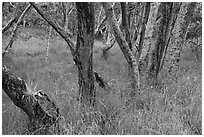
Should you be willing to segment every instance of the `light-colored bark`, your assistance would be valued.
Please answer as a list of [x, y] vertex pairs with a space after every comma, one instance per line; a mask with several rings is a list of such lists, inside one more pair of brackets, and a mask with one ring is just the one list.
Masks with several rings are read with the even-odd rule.
[[174, 27], [174, 24], [176, 20], [179, 8], [179, 3], [161, 3], [158, 10], [157, 15], [156, 23], [154, 27], [154, 31], [152, 35], [152, 43], [150, 53], [148, 68], [148, 80], [150, 85], [156, 85], [157, 83], [157, 78], [161, 68], [162, 61], [166, 53], [166, 49], [167, 49], [169, 44], [169, 40], [171, 36], [172, 31]]
[[49, 50], [50, 44], [50, 40], [52, 33], [52, 27], [50, 26], [48, 34], [47, 42], [46, 51], [45, 61], [47, 62], [48, 60]]
[[129, 46], [124, 36], [123, 35], [121, 29], [120, 31], [119, 23], [118, 23], [113, 10], [113, 7], [110, 6], [109, 3], [102, 3], [107, 17], [108, 17], [109, 24], [117, 42], [125, 58], [129, 65], [131, 75], [132, 79], [132, 85], [135, 90], [136, 88], [136, 87], [140, 85], [139, 76], [139, 74], [137, 62], [133, 54], [133, 53], [129, 47]]

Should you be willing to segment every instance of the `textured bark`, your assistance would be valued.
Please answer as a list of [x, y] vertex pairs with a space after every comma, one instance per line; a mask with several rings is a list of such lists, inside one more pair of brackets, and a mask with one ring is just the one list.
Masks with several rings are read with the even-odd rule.
[[94, 8], [93, 3], [76, 3], [78, 20], [78, 28], [76, 48], [76, 59], [75, 61], [78, 68], [78, 75], [79, 91], [82, 101], [86, 101], [84, 102], [90, 104], [94, 105], [95, 99], [94, 79], [93, 66], [92, 60], [93, 58], [93, 53], [94, 33], [94, 27], [95, 21], [94, 12]]
[[51, 101], [47, 95], [41, 92], [36, 92], [29, 91], [28, 87], [25, 81], [11, 73], [9, 69], [4, 66], [3, 65], [2, 72], [2, 87], [4, 91], [15, 105], [21, 109], [26, 113], [28, 117], [30, 122], [28, 125], [29, 134], [51, 134], [49, 131], [50, 127], [54, 125], [56, 126], [60, 115], [59, 110], [55, 105], [54, 102]]
[[181, 4], [183, 3], [179, 2], [181, 3], [178, 2], [175, 2], [173, 5], [173, 10], [172, 8], [173, 12], [172, 10], [172, 16], [169, 24], [169, 28], [166, 36], [165, 48], [163, 53], [162, 56], [160, 63], [160, 67], [159, 70], [160, 72], [163, 66], [164, 62], [164, 61], [166, 54], [168, 46], [169, 48], [169, 43], [171, 38], [172, 32], [174, 28], [178, 15], [178, 14], [180, 10]]
[[163, 54], [165, 50], [165, 47], [169, 45], [165, 43], [168, 42], [168, 37], [169, 39], [171, 31], [170, 27], [172, 24], [171, 25], [173, 7], [173, 3], [161, 3], [158, 10], [157, 15], [156, 23], [154, 27], [154, 31], [152, 35], [152, 43], [150, 53], [148, 68], [148, 81], [150, 85], [156, 85], [157, 83], [157, 79], [159, 72]]
[[148, 3], [145, 3], [144, 7], [144, 11], [145, 11], [142, 16], [142, 24], [140, 33], [139, 48], [138, 47], [139, 52], [138, 50], [139, 58], [140, 58], [142, 52], [144, 41], [145, 36], [146, 26], [148, 21], [150, 10], [150, 2], [146, 2]]
[[94, 32], [94, 25], [95, 21], [94, 16], [94, 12], [93, 3], [76, 3], [78, 19], [78, 31], [76, 47], [75, 49], [74, 43], [70, 40], [70, 38], [69, 34], [65, 31], [58, 25], [54, 22], [52, 18], [51, 18], [40, 10], [36, 5], [35, 3], [31, 2], [30, 3], [34, 8], [42, 17], [45, 21], [49, 23], [53, 28], [67, 43], [71, 51], [73, 58], [74, 61], [78, 68], [78, 73], [79, 93], [81, 97], [81, 99], [89, 104], [94, 105], [95, 96], [94, 85], [94, 76], [92, 63], [93, 53]]
[[128, 22], [127, 16], [128, 18], [127, 14], [126, 3], [125, 2], [121, 2], [122, 17], [122, 26], [125, 32], [125, 34], [126, 40], [129, 46], [130, 50], [132, 50], [132, 46], [130, 37], [130, 33], [128, 27], [129, 29]]
[[107, 17], [108, 17], [109, 24], [117, 42], [118, 43], [121, 50], [128, 63], [130, 71], [130, 74], [132, 78], [132, 85], [135, 90], [136, 88], [136, 87], [140, 85], [139, 78], [139, 74], [138, 67], [136, 59], [133, 54], [133, 53], [129, 47], [129, 46], [121, 31], [118, 23], [115, 16], [113, 9], [109, 4], [110, 3], [102, 3]]

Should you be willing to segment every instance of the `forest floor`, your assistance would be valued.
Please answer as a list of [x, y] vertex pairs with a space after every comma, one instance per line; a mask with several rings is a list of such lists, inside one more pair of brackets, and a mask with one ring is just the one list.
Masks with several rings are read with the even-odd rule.
[[[154, 88], [143, 85], [136, 97], [132, 98], [130, 94], [131, 88], [128, 73], [128, 69], [127, 64], [117, 44], [108, 52], [108, 60], [102, 59], [102, 43], [96, 40], [94, 44], [94, 60], [93, 64], [94, 68], [111, 86], [111, 90], [107, 92], [102, 89], [96, 84], [97, 109], [93, 110], [85, 109], [86, 116], [81, 116], [80, 105], [77, 100], [78, 91], [77, 74], [77, 69], [73, 62], [71, 53], [64, 40], [58, 37], [51, 37], [48, 61], [45, 61], [46, 47], [47, 44], [46, 33], [38, 30], [29, 30], [22, 31], [18, 35], [18, 40], [13, 44], [14, 53], [7, 56], [4, 63], [10, 68], [12, 72], [26, 81], [30, 87], [34, 88], [36, 86], [37, 90], [43, 89], [59, 108], [63, 118], [61, 134], [112, 134], [141, 135], [156, 134], [171, 135], [202, 134], [202, 61], [197, 62], [190, 50], [186, 49], [181, 58], [180, 67], [178, 71], [179, 76], [176, 82], [169, 76], [167, 76], [168, 71], [162, 70], [160, 77], [162, 85], [161, 88]], [[26, 125], [28, 121], [27, 115], [14, 105], [4, 92], [2, 92], [2, 134], [25, 134], [27, 129]], [[107, 117], [105, 127], [102, 129], [98, 126], [96, 114]], [[4, 36], [2, 42], [4, 48], [9, 39]], [[88, 121], [92, 118], [91, 122]]]

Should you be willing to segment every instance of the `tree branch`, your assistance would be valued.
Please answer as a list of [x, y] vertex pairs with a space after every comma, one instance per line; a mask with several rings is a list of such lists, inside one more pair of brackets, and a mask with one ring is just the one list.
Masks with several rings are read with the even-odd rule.
[[144, 6], [144, 11], [145, 11], [142, 16], [142, 28], [140, 32], [139, 49], [138, 47], [139, 51], [139, 52], [138, 55], [139, 53], [139, 58], [140, 58], [143, 47], [144, 40], [145, 36], [146, 26], [147, 24], [150, 11], [150, 2], [146, 2]]
[[51, 17], [48, 16], [50, 15], [47, 15], [40, 10], [34, 2], [30, 2], [30, 3], [34, 8], [41, 16], [48, 24], [52, 26], [55, 31], [66, 41], [70, 49], [73, 56], [75, 56], [75, 50], [73, 42], [68, 38], [70, 38], [68, 33], [67, 33], [63, 30], [57, 25], [56, 24]]
[[132, 50], [131, 40], [130, 37], [130, 33], [128, 28], [129, 28], [128, 24], [127, 15], [127, 10], [125, 2], [121, 2], [122, 16], [122, 25], [125, 32], [126, 40], [128, 44], [130, 49]]
[[19, 18], [22, 13], [23, 12], [18, 9], [21, 5], [23, 3], [19, 2], [18, 2], [16, 7], [14, 6], [10, 3], [10, 5], [14, 7], [15, 9], [14, 15], [13, 16], [9, 21], [3, 28], [2, 30], [2, 34], [6, 32], [14, 23], [18, 21]]
[[5, 49], [5, 51], [7, 51], [9, 47], [11, 49], [15, 38], [18, 27], [20, 23], [24, 17], [27, 12], [28, 12], [31, 7], [31, 5], [29, 4], [24, 11], [23, 11], [18, 20], [14, 27], [14, 30], [12, 32], [11, 38], [8, 44]]

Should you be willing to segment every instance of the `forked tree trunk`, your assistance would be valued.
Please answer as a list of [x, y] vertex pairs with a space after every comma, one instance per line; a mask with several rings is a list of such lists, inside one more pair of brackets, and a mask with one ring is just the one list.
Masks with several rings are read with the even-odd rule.
[[51, 101], [47, 95], [41, 92], [35, 92], [29, 91], [28, 87], [25, 81], [11, 73], [9, 69], [4, 66], [3, 65], [2, 72], [2, 87], [4, 91], [16, 106], [23, 110], [27, 115], [29, 119], [30, 123], [28, 124], [28, 128], [29, 134], [53, 134], [49, 131], [51, 126], [53, 126], [58, 130], [57, 133], [59, 133], [59, 129], [57, 129], [60, 115], [59, 110], [55, 105], [54, 102]]
[[150, 54], [148, 65], [148, 75], [147, 79], [149, 84], [155, 86], [157, 85], [157, 81], [158, 75], [161, 69], [162, 62], [169, 44], [169, 42], [176, 18], [175, 16], [178, 14], [179, 8], [178, 10], [174, 10], [174, 9], [179, 7], [178, 2], [177, 4], [170, 2], [172, 3], [168, 3], [165, 2], [161, 3], [158, 9], [157, 16], [156, 24], [155, 24], [153, 33], [152, 34], [152, 43], [149, 56]]
[[79, 91], [82, 101], [85, 101], [86, 103], [94, 105], [95, 97], [94, 80], [93, 65], [92, 61], [93, 55], [94, 32], [95, 17], [94, 16], [94, 8], [93, 3], [76, 3], [78, 20], [78, 28], [76, 48], [76, 57], [75, 62], [78, 68], [78, 75]]
[[[136, 59], [133, 54], [133, 52], [130, 48], [128, 42], [127, 42], [125, 37], [124, 37], [122, 32], [116, 19], [113, 9], [113, 7], [111, 7], [109, 3], [104, 3], [106, 2], [102, 3], [107, 17], [108, 17], [109, 24], [117, 42], [120, 48], [123, 53], [124, 57], [125, 57], [128, 64], [130, 75], [132, 79], [131, 80], [132, 86], [135, 91], [134, 92], [136, 91], [137, 87], [141, 86], [140, 85], [140, 79], [139, 74], [138, 67]], [[132, 48], [134, 48], [133, 46]]]

